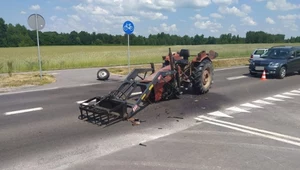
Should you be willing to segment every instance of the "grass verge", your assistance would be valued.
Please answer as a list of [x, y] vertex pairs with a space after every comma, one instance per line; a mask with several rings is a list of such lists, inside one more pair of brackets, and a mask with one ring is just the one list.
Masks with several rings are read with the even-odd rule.
[[[238, 66], [244, 66], [249, 64], [248, 58], [234, 58], [230, 59], [221, 59], [213, 60], [213, 64], [214, 68], [222, 68]], [[111, 72], [109, 73], [120, 75], [127, 75], [129, 71], [127, 66], [123, 66], [125, 67], [112, 68], [108, 68], [108, 70]], [[130, 68], [130, 72], [131, 71], [135, 68], [150, 68], [150, 64], [145, 64], [143, 65], [134, 66], [133, 64]], [[155, 70], [157, 70], [161, 68], [162, 64], [161, 63], [159, 64], [155, 64]]]
[[25, 86], [35, 86], [48, 84], [52, 83], [56, 81], [55, 77], [52, 75], [44, 74], [41, 79], [39, 74], [35, 73], [31, 73], [33, 74], [12, 74], [12, 76], [6, 75], [0, 75], [0, 80], [1, 78], [0, 84], [0, 88], [9, 88]]
[[[41, 51], [42, 67], [43, 71], [61, 69], [84, 68], [115, 66], [126, 66], [128, 62], [127, 55], [127, 46], [41, 46]], [[249, 58], [254, 49], [259, 48], [266, 48], [278, 45], [300, 45], [300, 43], [294, 44], [289, 44], [283, 43], [281, 44], [230, 44], [208, 45], [187, 45], [165, 46], [130, 46], [130, 65], [145, 64], [152, 62], [155, 63], [161, 63], [161, 56], [168, 54], [168, 48], [171, 47], [172, 51], [179, 51], [184, 48], [189, 49], [191, 56], [194, 56], [202, 50], [210, 51], [208, 50], [214, 50], [220, 54], [217, 59], [232, 58]], [[0, 73], [7, 73], [10, 69], [13, 73], [31, 71], [39, 71], [39, 65], [36, 51], [36, 47], [18, 47], [16, 48], [1, 48], [0, 63]]]

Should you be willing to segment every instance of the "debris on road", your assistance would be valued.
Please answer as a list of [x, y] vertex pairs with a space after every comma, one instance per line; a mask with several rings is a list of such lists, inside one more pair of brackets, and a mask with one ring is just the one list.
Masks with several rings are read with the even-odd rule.
[[138, 145], [146, 147], [147, 145], [141, 143]]
[[172, 118], [181, 119], [185, 119], [183, 117], [173, 116], [168, 116], [168, 118]]

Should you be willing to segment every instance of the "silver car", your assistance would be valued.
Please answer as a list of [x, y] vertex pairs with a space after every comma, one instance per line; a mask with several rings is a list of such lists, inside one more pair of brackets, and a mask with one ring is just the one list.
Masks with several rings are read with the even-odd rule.
[[260, 58], [260, 56], [268, 51], [268, 48], [257, 48], [259, 49], [255, 49], [252, 53], [250, 57], [249, 62], [253, 59], [258, 58]]

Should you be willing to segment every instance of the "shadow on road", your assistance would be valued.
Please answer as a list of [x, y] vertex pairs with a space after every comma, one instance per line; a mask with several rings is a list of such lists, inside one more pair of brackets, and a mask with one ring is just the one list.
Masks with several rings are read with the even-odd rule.
[[[223, 107], [231, 103], [232, 101], [224, 95], [212, 92], [208, 92], [207, 94], [198, 95], [186, 94], [181, 95], [179, 99], [174, 99], [151, 104], [133, 116], [142, 122], [150, 122], [152, 121], [156, 123], [160, 122], [162, 123], [167, 120], [172, 120], [178, 121], [187, 117], [196, 116], [221, 109]], [[83, 121], [106, 128], [124, 121], [124, 119], [118, 119], [115, 117], [107, 117], [107, 115], [101, 115], [103, 116], [95, 115], [90, 115], [89, 119], [88, 117], [83, 117], [79, 115], [79, 119]], [[108, 118], [110, 123], [107, 124]]]

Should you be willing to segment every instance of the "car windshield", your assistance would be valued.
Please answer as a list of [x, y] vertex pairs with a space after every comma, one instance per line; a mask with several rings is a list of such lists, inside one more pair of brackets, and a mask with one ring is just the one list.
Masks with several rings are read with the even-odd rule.
[[271, 49], [266, 52], [266, 53], [261, 56], [261, 58], [286, 58], [292, 54], [292, 51], [289, 49], [273, 48], [275, 49]]

